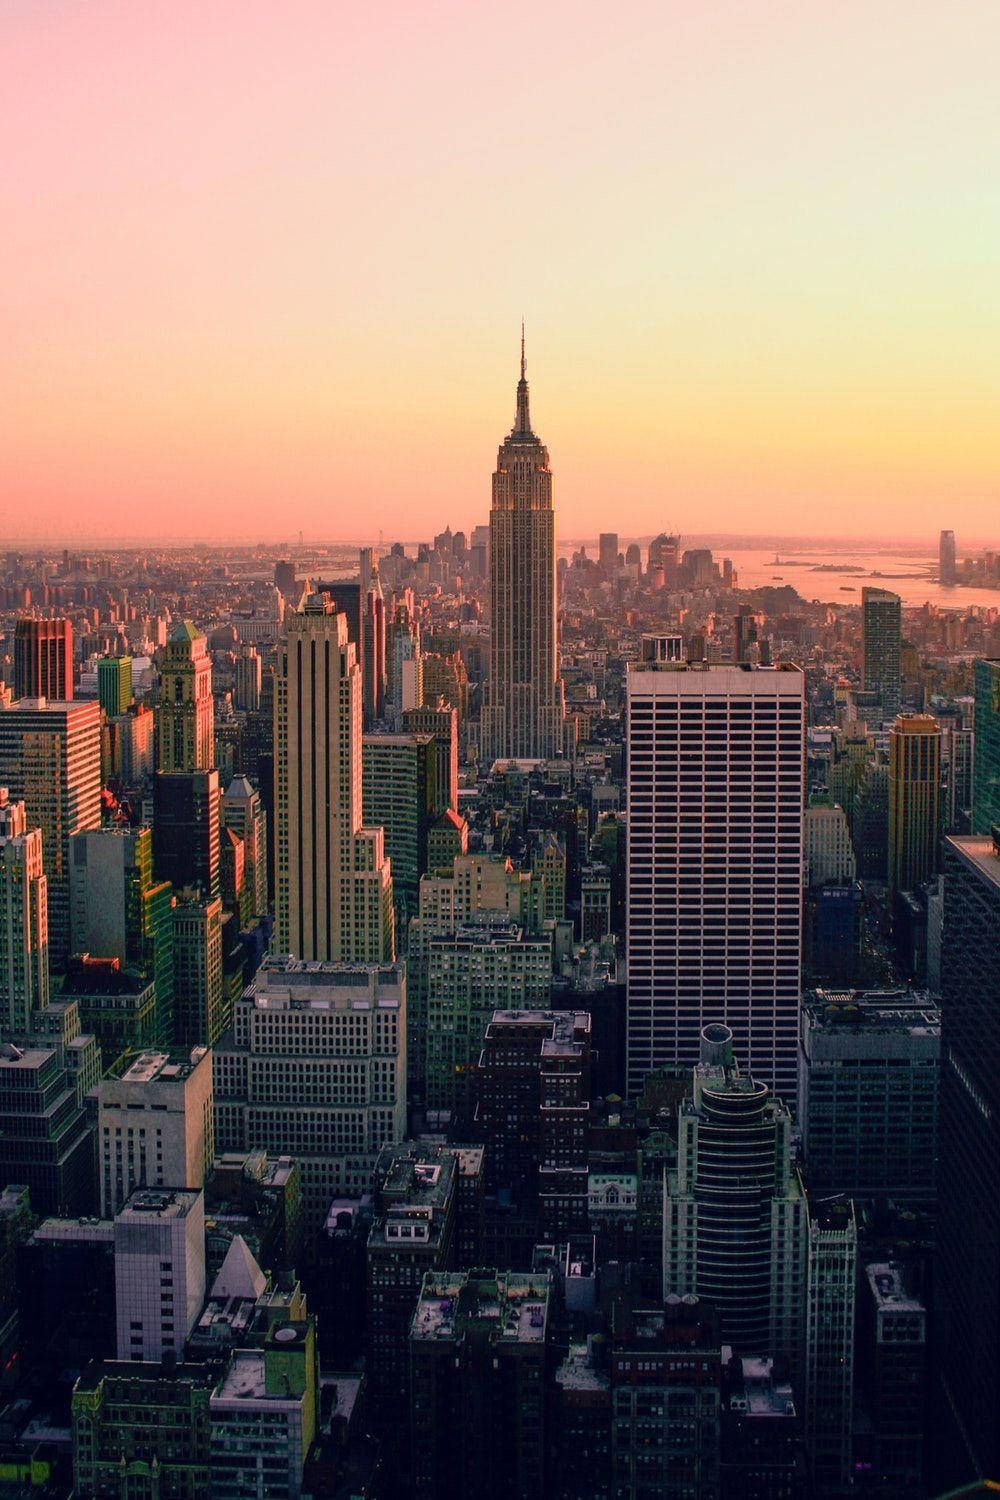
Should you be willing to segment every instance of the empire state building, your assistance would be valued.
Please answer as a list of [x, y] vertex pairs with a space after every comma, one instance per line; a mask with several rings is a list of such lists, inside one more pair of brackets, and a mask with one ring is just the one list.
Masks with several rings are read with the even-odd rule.
[[483, 753], [486, 760], [522, 758], [555, 758], [564, 754], [564, 687], [558, 673], [555, 525], [552, 497], [552, 477], [547, 449], [531, 429], [523, 327], [515, 425], [499, 449], [496, 471], [493, 476], [490, 524], [490, 670], [483, 712]]

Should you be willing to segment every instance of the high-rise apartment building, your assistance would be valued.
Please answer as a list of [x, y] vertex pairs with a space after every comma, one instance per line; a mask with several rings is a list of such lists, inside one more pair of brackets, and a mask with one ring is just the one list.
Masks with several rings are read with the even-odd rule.
[[796, 667], [750, 668], [667, 664], [630, 669], [627, 684], [628, 871], [627, 876], [628, 1093], [639, 1094], [646, 1074], [662, 1066], [698, 1061], [704, 1025], [722, 1019], [733, 1031], [738, 1052], [752, 1072], [794, 1107], [800, 982], [804, 755], [804, 676]]
[[297, 612], [289, 614], [279, 652], [275, 722], [275, 833], [276, 915], [274, 951], [312, 961], [380, 963], [391, 960], [394, 950], [392, 883], [382, 829], [362, 826], [362, 682], [354, 646], [348, 639], [347, 619], [335, 611], [328, 595], [305, 596]]
[[49, 984], [47, 894], [42, 852], [42, 837], [40, 829], [28, 829], [24, 801], [11, 801], [7, 788], [0, 785], [0, 1036], [6, 1039], [23, 1036], [31, 1029], [32, 1013], [48, 1004]]
[[212, 669], [206, 639], [190, 621], [180, 621], [173, 630], [163, 650], [160, 669], [159, 723], [159, 770], [167, 772], [207, 771], [214, 766], [214, 711], [212, 693]]
[[119, 1078], [109, 1074], [97, 1087], [97, 1150], [101, 1216], [109, 1219], [119, 1213], [135, 1189], [150, 1187], [201, 1191], [214, 1154], [214, 1127], [211, 1052], [202, 1046], [183, 1053], [146, 1052], [135, 1058]]
[[483, 757], [488, 762], [500, 758], [555, 758], [563, 754], [565, 706], [558, 660], [555, 521], [548, 451], [531, 429], [523, 334], [514, 428], [500, 447], [493, 482], [489, 556], [490, 580], [490, 666], [482, 717]]
[[955, 532], [950, 529], [944, 529], [940, 532], [939, 545], [939, 580], [942, 585], [949, 586], [954, 585], [957, 580], [957, 565]]
[[977, 1476], [1000, 1473], [1000, 1203], [1000, 917], [1000, 840], [972, 836], [947, 838], [944, 844], [944, 919], [941, 960], [941, 1077], [939, 1159], [938, 1257], [935, 1270], [937, 1359], [950, 1425], [956, 1430], [950, 1478], [956, 1484]]
[[204, 1196], [202, 1192], [143, 1187], [133, 1194], [114, 1219], [117, 1359], [158, 1363], [171, 1354], [182, 1360], [185, 1343], [201, 1311], [206, 1289]]
[[806, 1441], [816, 1494], [843, 1494], [852, 1480], [852, 1440], [855, 1334], [855, 1283], [857, 1271], [857, 1230], [853, 1203], [838, 1198], [827, 1204], [817, 1204], [809, 1218], [805, 1321], [804, 1382]]
[[937, 874], [940, 836], [941, 736], [939, 723], [931, 714], [900, 715], [892, 725], [889, 738], [889, 809], [888, 886], [891, 895], [901, 890], [912, 890], [932, 879]]
[[25, 698], [0, 714], [0, 784], [8, 787], [12, 799], [24, 800], [28, 827], [41, 829], [43, 863], [47, 881], [50, 966], [60, 973], [70, 950], [69, 871], [71, 837], [80, 830], [100, 827], [101, 817], [101, 712], [97, 701], [61, 702]]
[[883, 721], [892, 721], [900, 711], [902, 690], [901, 665], [902, 606], [899, 596], [889, 591], [874, 587], [864, 587], [862, 591], [862, 684], [865, 692], [877, 694]]
[[98, 659], [97, 668], [98, 701], [103, 712], [110, 718], [118, 717], [126, 713], [133, 699], [133, 661], [130, 655], [118, 656], [103, 656]]
[[71, 622], [67, 619], [43, 619], [21, 618], [16, 623], [14, 645], [14, 698], [44, 698], [64, 702], [74, 699], [73, 669], [73, 635]]
[[1000, 659], [978, 659], [974, 665], [975, 727], [972, 826], [973, 833], [988, 837], [994, 825], [1000, 824]]
[[252, 1146], [297, 1157], [302, 1174], [304, 1212], [309, 1226], [321, 1227], [334, 1196], [369, 1191], [373, 1165], [381, 1149], [402, 1139], [406, 1123], [405, 1047], [406, 995], [403, 966], [352, 966], [270, 957], [235, 1007], [233, 1028], [214, 1049], [216, 1144], [219, 1150], [245, 1150]]

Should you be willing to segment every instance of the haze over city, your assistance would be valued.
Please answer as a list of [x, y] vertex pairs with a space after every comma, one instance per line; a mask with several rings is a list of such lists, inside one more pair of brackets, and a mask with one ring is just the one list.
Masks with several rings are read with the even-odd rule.
[[959, 27], [938, 4], [632, 4], [382, 5], [174, 3], [169, 10], [115, 0], [87, 5], [16, 3], [4, 6], [3, 169], [5, 359], [0, 370], [0, 505], [8, 538], [248, 538], [418, 536], [478, 519], [515, 358], [519, 318], [527, 317], [530, 377], [548, 443], [559, 456], [560, 535], [594, 536], [609, 520], [638, 537], [661, 530], [933, 538], [943, 519], [970, 545], [995, 543], [998, 292], [996, 184], [998, 9], [964, 5]]

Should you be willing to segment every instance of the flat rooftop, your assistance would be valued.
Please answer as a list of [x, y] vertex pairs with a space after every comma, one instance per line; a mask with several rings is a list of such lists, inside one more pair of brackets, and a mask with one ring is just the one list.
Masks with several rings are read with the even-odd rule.
[[116, 1219], [116, 1223], [148, 1220], [153, 1217], [161, 1219], [177, 1219], [185, 1217], [196, 1205], [201, 1196], [199, 1192], [183, 1190], [165, 1190], [147, 1187], [138, 1189], [132, 1194]]
[[986, 836], [951, 836], [945, 840], [946, 846], [952, 849], [963, 861], [988, 882], [1000, 890], [1000, 857], [997, 853], [993, 838]]
[[151, 1051], [140, 1054], [120, 1077], [120, 1082], [138, 1084], [149, 1083], [153, 1081], [174, 1082], [183, 1082], [209, 1053], [207, 1047], [196, 1047], [187, 1055], [178, 1055], [165, 1052]]
[[881, 1311], [925, 1313], [926, 1309], [920, 1299], [912, 1295], [907, 1288], [900, 1267], [890, 1262], [875, 1262], [865, 1266], [865, 1274], [872, 1291], [876, 1307]]
[[491, 1276], [451, 1272], [427, 1273], [411, 1327], [411, 1337], [417, 1340], [458, 1340], [472, 1325], [487, 1326], [494, 1342], [542, 1344], [545, 1339], [550, 1288], [550, 1276], [504, 1272]]

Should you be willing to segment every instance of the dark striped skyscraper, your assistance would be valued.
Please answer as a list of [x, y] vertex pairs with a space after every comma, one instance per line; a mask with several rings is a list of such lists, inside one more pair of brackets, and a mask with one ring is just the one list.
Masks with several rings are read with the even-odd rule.
[[73, 639], [71, 622], [67, 619], [50, 618], [46, 619], [20, 618], [16, 623], [14, 647], [14, 698], [45, 698], [67, 702], [73, 698]]
[[500, 448], [493, 480], [490, 525], [490, 668], [482, 719], [483, 758], [555, 758], [563, 754], [565, 713], [563, 686], [558, 674], [555, 520], [552, 502], [552, 477], [547, 449], [531, 429], [523, 331], [515, 424]]
[[901, 601], [898, 595], [880, 588], [864, 587], [862, 593], [862, 674], [864, 691], [879, 695], [882, 722], [893, 720], [900, 711], [902, 695], [901, 670]]

